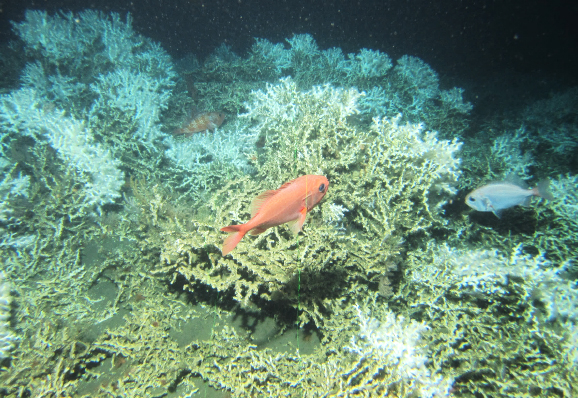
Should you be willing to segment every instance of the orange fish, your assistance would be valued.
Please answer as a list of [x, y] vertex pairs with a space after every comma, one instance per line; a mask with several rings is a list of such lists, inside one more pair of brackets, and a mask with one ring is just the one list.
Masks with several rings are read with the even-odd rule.
[[233, 233], [225, 239], [221, 254], [226, 255], [232, 251], [247, 232], [256, 235], [261, 234], [269, 228], [290, 222], [290, 229], [295, 234], [300, 231], [305, 220], [307, 212], [313, 209], [322, 199], [328, 190], [329, 182], [325, 176], [317, 175], [305, 175], [282, 185], [279, 189], [267, 191], [257, 196], [251, 204], [251, 218], [246, 224], [232, 225], [222, 228], [221, 231]]
[[221, 112], [204, 112], [197, 115], [186, 123], [184, 127], [175, 130], [173, 134], [177, 135], [182, 134], [189, 136], [195, 133], [201, 132], [207, 130], [213, 130], [219, 127], [223, 123], [225, 116], [225, 114]]

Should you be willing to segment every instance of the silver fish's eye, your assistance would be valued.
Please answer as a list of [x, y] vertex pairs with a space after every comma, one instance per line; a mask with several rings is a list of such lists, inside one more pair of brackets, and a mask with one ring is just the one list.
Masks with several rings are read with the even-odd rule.
[[319, 187], [319, 192], [322, 193], [325, 191], [325, 185], [323, 182]]
[[470, 202], [474, 202], [477, 200], [473, 197], [470, 197], [468, 198]]

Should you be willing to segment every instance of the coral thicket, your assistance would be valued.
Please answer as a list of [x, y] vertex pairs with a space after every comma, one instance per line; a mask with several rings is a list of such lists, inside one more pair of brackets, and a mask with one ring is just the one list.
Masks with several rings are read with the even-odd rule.
[[[409, 54], [394, 60], [385, 52], [364, 48], [346, 55], [340, 48], [321, 49], [311, 34], [297, 34], [278, 44], [259, 38], [243, 57], [224, 44], [202, 61], [191, 54], [177, 62], [161, 46], [134, 31], [131, 18], [89, 10], [75, 14], [28, 11], [23, 21], [12, 23], [18, 39], [13, 46], [23, 66], [18, 80], [0, 96], [0, 395], [11, 397], [105, 397], [188, 396], [213, 389], [235, 397], [276, 396], [329, 397], [450, 397], [575, 396], [578, 328], [576, 275], [578, 180], [571, 172], [569, 152], [555, 143], [562, 136], [573, 142], [573, 91], [534, 105], [498, 127], [489, 121], [476, 136], [470, 129], [471, 93], [450, 85], [425, 61]], [[248, 222], [253, 198], [307, 173], [327, 176], [331, 186], [322, 201], [308, 214], [302, 230], [295, 236], [285, 224], [243, 239], [229, 255], [222, 256], [223, 227]], [[501, 220], [470, 211], [461, 199], [469, 190], [510, 173], [527, 180], [549, 180], [553, 200], [536, 199], [533, 207], [508, 209]], [[172, 134], [198, 110], [223, 112], [226, 118], [220, 127], [186, 137]], [[560, 164], [547, 164], [544, 153], [562, 154]], [[547, 134], [541, 132], [547, 123], [559, 126]], [[571, 103], [557, 111], [561, 99]]]

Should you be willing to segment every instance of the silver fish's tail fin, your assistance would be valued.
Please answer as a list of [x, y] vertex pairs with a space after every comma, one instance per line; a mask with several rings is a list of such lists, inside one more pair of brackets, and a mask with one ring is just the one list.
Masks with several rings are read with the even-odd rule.
[[541, 197], [550, 201], [554, 200], [554, 197], [550, 191], [549, 186], [550, 188], [550, 182], [549, 178], [544, 180], [540, 181], [534, 189], [536, 195]]

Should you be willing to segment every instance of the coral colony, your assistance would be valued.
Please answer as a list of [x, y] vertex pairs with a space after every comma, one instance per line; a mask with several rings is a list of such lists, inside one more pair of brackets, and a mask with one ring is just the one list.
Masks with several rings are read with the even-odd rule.
[[[464, 136], [472, 107], [461, 88], [441, 88], [437, 73], [421, 59], [407, 54], [395, 61], [383, 52], [365, 49], [345, 55], [340, 48], [320, 49], [311, 34], [294, 35], [281, 44], [258, 38], [245, 58], [223, 45], [202, 62], [190, 56], [175, 64], [162, 47], [134, 31], [130, 18], [88, 10], [77, 14], [28, 11], [23, 21], [12, 22], [21, 57], [27, 62], [11, 90], [0, 96], [0, 216], [2, 264], [0, 275], [0, 395], [10, 397], [100, 396], [104, 397], [187, 396], [214, 388], [235, 397], [322, 396], [470, 397], [573, 396], [578, 382], [578, 290], [574, 281], [577, 244], [578, 179], [568, 173], [568, 145], [578, 146], [574, 125], [567, 123], [559, 103], [577, 102], [578, 92], [573, 89], [527, 109], [509, 123], [519, 130]], [[283, 225], [244, 238], [230, 254], [222, 256], [223, 227], [248, 221], [251, 199], [306, 174], [325, 175], [331, 184], [323, 201], [309, 213], [302, 232], [295, 236]], [[522, 219], [531, 227], [503, 236], [503, 231], [481, 223], [455, 195], [504, 178], [510, 173], [526, 180], [550, 179], [553, 201], [505, 209], [503, 219]], [[176, 136], [192, 109], [228, 115], [209, 129]], [[259, 337], [265, 318], [276, 325]], [[307, 329], [315, 332], [303, 341], [294, 338]], [[544, 153], [559, 155], [554, 165]]]

